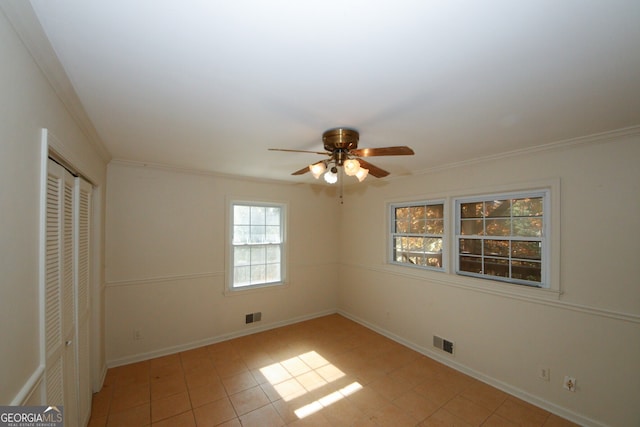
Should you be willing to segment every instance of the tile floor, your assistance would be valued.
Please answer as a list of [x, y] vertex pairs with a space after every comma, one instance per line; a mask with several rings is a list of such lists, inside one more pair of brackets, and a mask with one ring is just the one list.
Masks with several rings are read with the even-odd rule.
[[569, 422], [434, 361], [339, 315], [332, 315], [139, 363], [109, 369], [103, 389], [93, 397], [91, 426], [143, 427], [218, 426], [393, 426], [575, 426]]

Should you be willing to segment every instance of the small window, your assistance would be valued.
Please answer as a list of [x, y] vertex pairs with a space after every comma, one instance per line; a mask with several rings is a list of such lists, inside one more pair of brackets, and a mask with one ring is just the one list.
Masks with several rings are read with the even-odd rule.
[[257, 203], [249, 202], [232, 202], [231, 259], [231, 289], [237, 289], [280, 284], [284, 283], [284, 243], [285, 206], [278, 204]]
[[437, 202], [417, 202], [391, 205], [391, 244], [390, 259], [391, 263], [444, 271], [443, 261], [444, 231], [444, 204], [441, 200]]
[[495, 195], [473, 198], [457, 199], [456, 204], [456, 245], [457, 255], [456, 274], [472, 276], [538, 287], [548, 287], [546, 235], [548, 204], [548, 190], [539, 192]]

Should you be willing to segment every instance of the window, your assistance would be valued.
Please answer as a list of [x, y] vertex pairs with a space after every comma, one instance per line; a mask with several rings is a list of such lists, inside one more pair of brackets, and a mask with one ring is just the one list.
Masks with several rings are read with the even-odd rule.
[[437, 202], [422, 202], [391, 205], [391, 250], [390, 259], [392, 263], [438, 270], [443, 270], [444, 220], [444, 204], [441, 200]]
[[494, 195], [456, 200], [456, 273], [459, 274], [539, 287], [549, 287], [547, 277], [547, 218], [549, 195], [547, 190], [537, 192]]
[[244, 202], [232, 202], [231, 271], [231, 289], [239, 289], [284, 283], [284, 244], [285, 205], [279, 204]]

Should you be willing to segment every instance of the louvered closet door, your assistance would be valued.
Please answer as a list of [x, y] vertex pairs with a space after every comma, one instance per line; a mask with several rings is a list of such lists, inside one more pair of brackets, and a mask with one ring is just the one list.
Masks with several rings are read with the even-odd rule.
[[45, 326], [45, 359], [46, 405], [63, 405], [65, 413], [65, 425], [77, 426], [77, 359], [76, 326], [76, 264], [74, 260], [76, 244], [76, 229], [74, 215], [74, 207], [76, 203], [75, 178], [63, 168], [54, 162], [49, 160], [47, 171], [47, 192], [46, 209], [47, 213], [46, 234]]
[[90, 377], [90, 250], [91, 192], [92, 186], [81, 178], [76, 178], [75, 183], [77, 202], [75, 208], [75, 222], [77, 229], [76, 235], [77, 239], [75, 260], [77, 268], [76, 273], [77, 316], [76, 320], [77, 330], [78, 392], [78, 417], [80, 425], [85, 425], [89, 422], [92, 395]]
[[63, 233], [64, 182], [65, 172], [63, 168], [49, 160], [47, 170], [46, 216], [45, 287], [45, 385], [46, 395], [45, 402], [50, 405], [62, 405], [64, 400], [63, 365], [64, 346], [63, 341], [62, 315]]

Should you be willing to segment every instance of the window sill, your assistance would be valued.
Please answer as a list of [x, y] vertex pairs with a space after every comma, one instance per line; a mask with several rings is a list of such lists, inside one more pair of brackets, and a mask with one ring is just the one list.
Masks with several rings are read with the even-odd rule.
[[449, 286], [502, 296], [528, 300], [553, 301], [558, 301], [563, 293], [557, 289], [543, 288], [521, 285], [487, 279], [481, 279], [449, 273], [423, 269], [418, 269], [390, 264], [386, 264], [378, 268], [360, 266], [365, 268], [369, 268], [390, 274], [416, 279], [422, 281], [434, 283], [445, 286]]
[[280, 282], [276, 283], [273, 283], [261, 285], [257, 285], [235, 288], [230, 288], [226, 287], [222, 294], [225, 296], [235, 296], [266, 292], [286, 289], [290, 287], [289, 282]]

